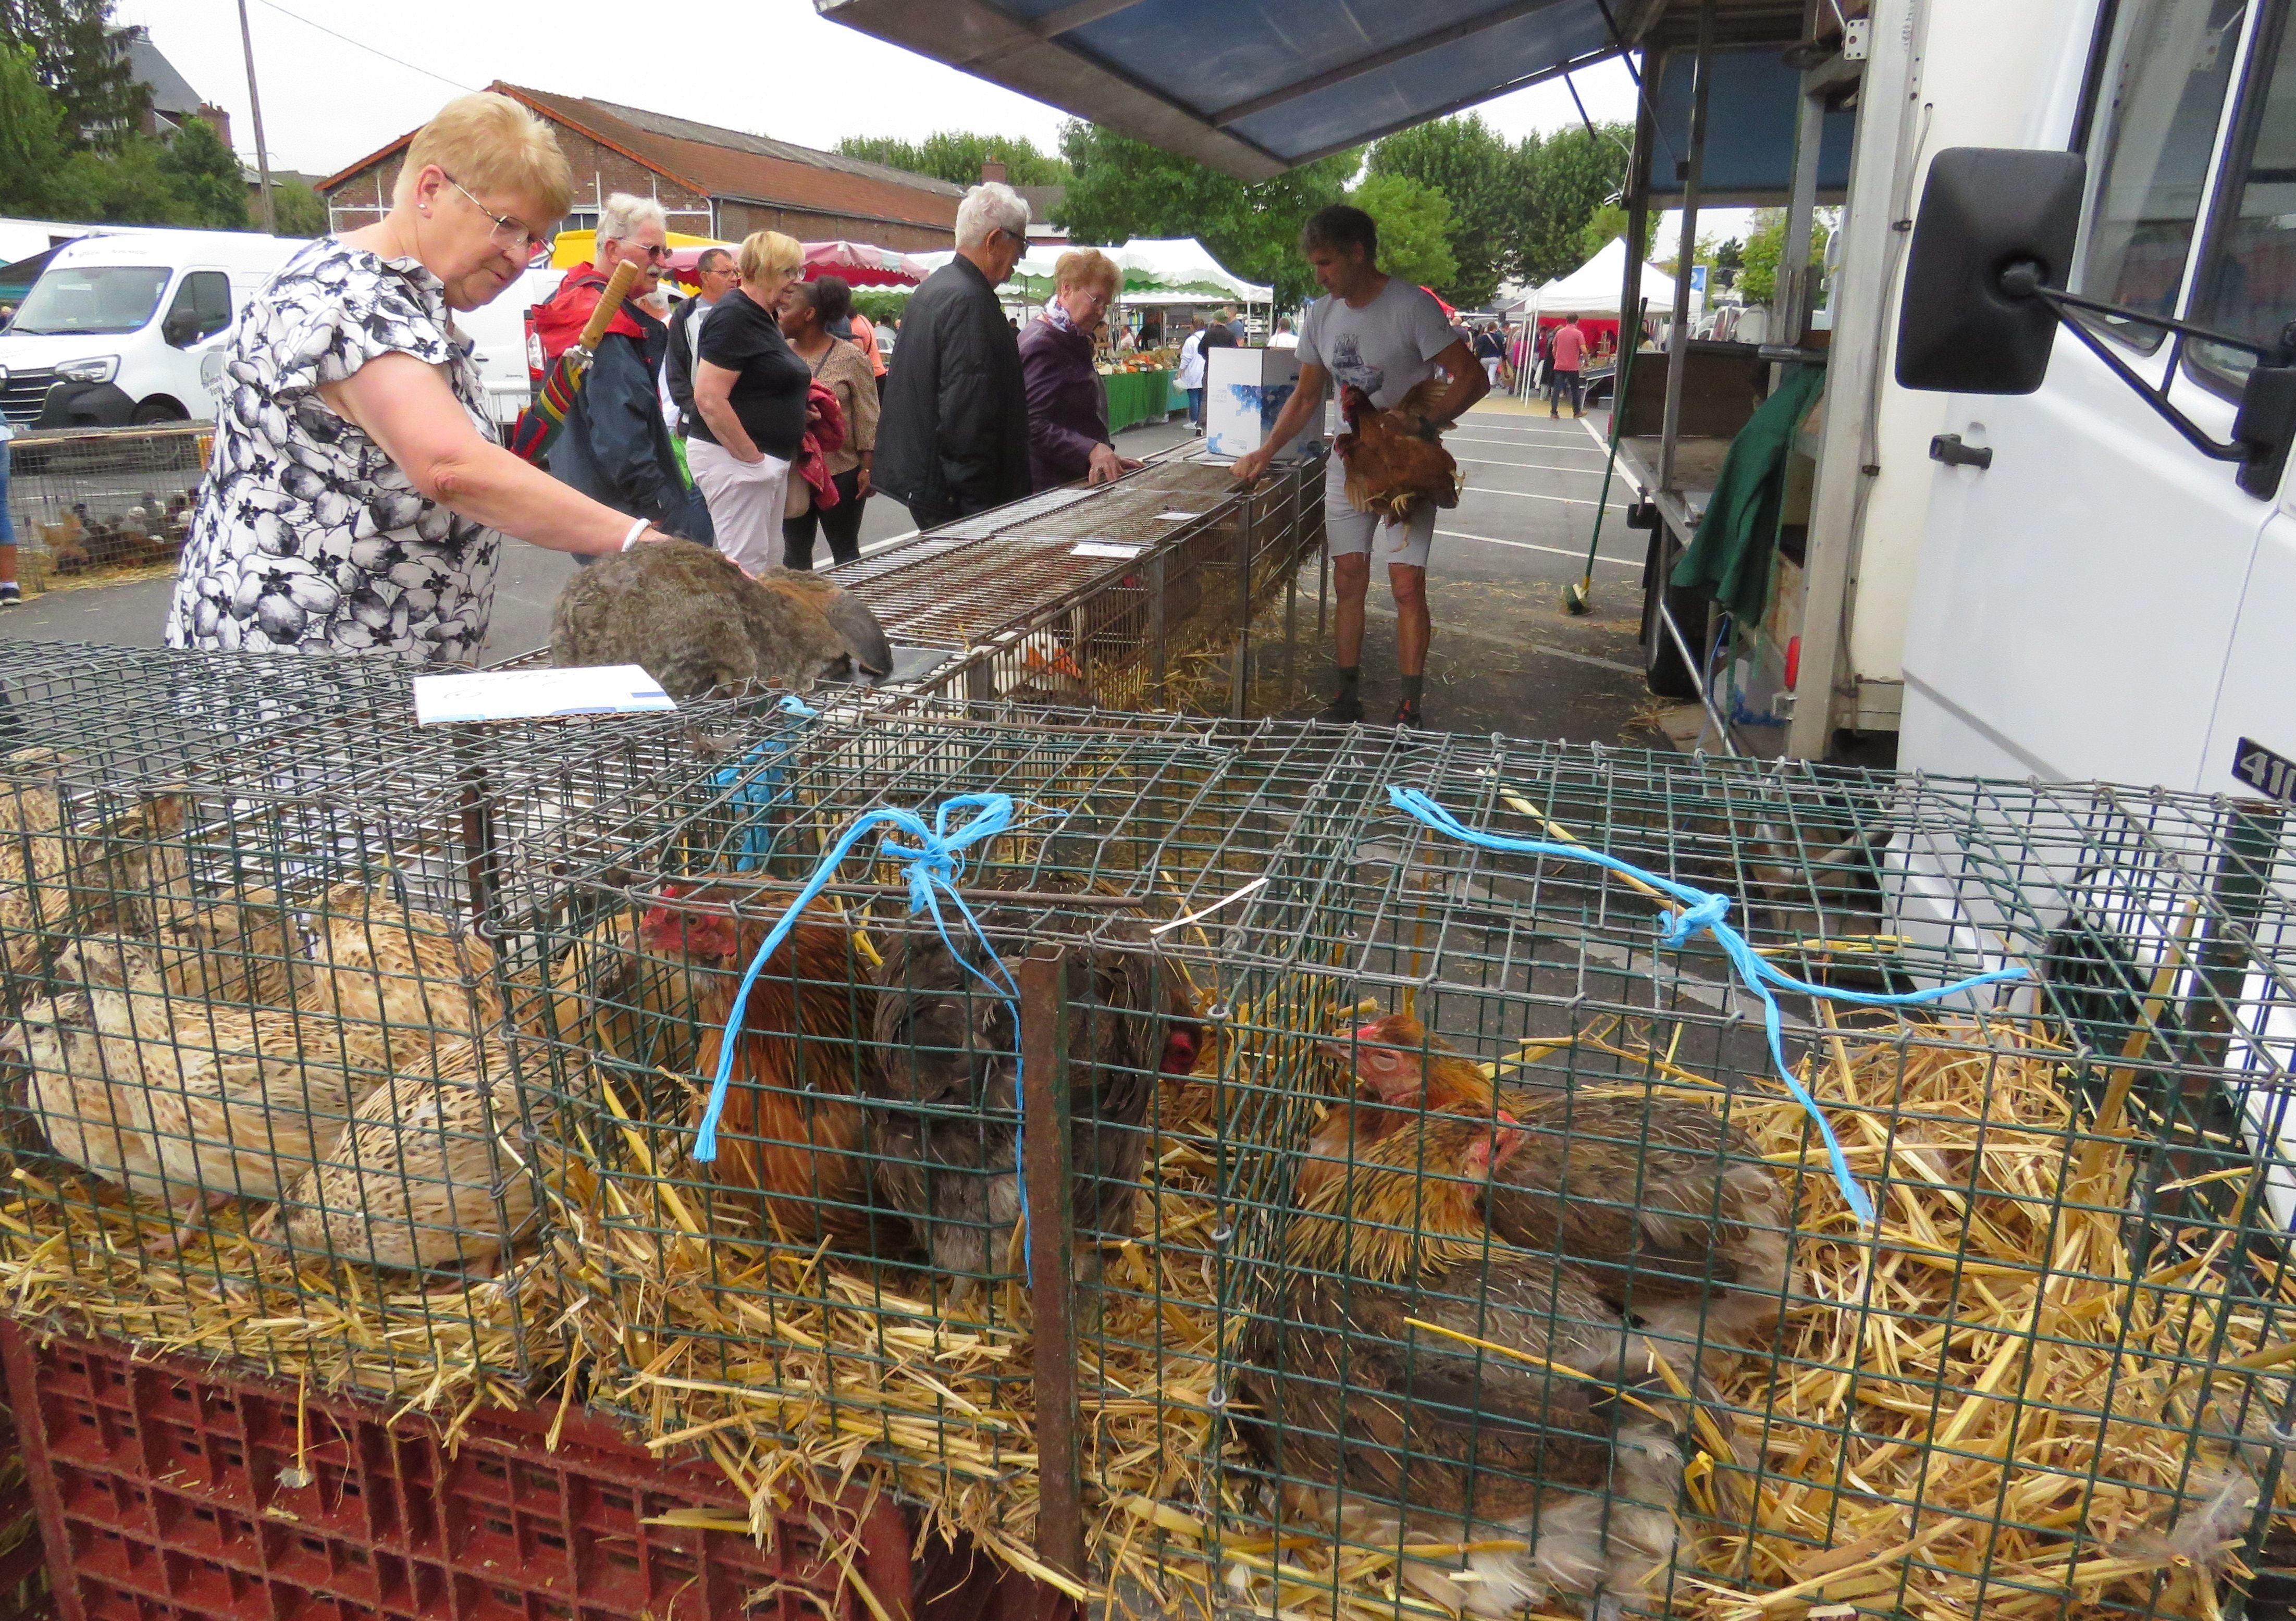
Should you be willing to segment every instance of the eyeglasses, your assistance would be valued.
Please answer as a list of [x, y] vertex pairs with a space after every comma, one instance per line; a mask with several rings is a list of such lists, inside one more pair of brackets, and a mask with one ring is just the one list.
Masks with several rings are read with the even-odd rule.
[[650, 246], [635, 243], [624, 243], [626, 249], [644, 253], [652, 261], [657, 263], [667, 262], [672, 250], [665, 245], [653, 245]]
[[495, 245], [520, 257], [529, 257], [550, 244], [554, 233], [537, 233], [512, 217], [494, 214], [451, 174], [446, 176], [473, 207], [495, 225], [489, 237]]

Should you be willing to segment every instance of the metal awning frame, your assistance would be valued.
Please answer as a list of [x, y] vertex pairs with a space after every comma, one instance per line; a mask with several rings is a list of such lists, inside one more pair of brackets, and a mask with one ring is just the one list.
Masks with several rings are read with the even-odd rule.
[[[1911, 207], [1913, 133], [1927, 9], [1913, 0], [1873, 0], [1866, 35], [1871, 55], [1857, 62], [1838, 56], [1802, 74], [1784, 242], [1764, 358], [1774, 358], [1773, 375], [1794, 359], [1816, 301], [1808, 263], [1815, 211], [1824, 201], [1817, 176], [1824, 111], [1848, 92], [1857, 95], [1857, 117], [1835, 259], [1827, 384], [1818, 422], [1800, 602], [1789, 618], [1799, 628], [1801, 657], [1790, 703], [1781, 702], [1788, 756], [1823, 759], [1855, 701], [1846, 667], [1849, 597], [1862, 533], [1864, 487], [1873, 470], [1872, 414], [1880, 388], [1887, 323]], [[1686, 544], [1699, 514], [1676, 477], [1687, 348], [1689, 276], [1677, 275], [1667, 347], [1670, 362], [1652, 501], [1662, 526]], [[1695, 0], [1700, 24], [1677, 264], [1685, 266], [1695, 250], [1707, 126], [1708, 61], [1719, 44], [1713, 23], [1720, 0]], [[1649, 182], [1659, 131], [1646, 71], [1640, 77], [1636, 146], [1628, 193], [1630, 242], [1640, 242], [1654, 202]], [[1621, 312], [1639, 307], [1642, 255], [1626, 255]], [[1707, 648], [1687, 659], [1704, 689]], [[1660, 592], [1658, 634], [1678, 635], [1666, 612]], [[1734, 626], [1734, 640], [1759, 628]], [[1721, 741], [1735, 752], [1726, 724]]]

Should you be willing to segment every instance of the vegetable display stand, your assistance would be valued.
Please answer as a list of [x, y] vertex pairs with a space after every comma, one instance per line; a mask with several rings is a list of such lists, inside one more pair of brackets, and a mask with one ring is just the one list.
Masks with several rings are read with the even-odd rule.
[[473, 1412], [452, 1446], [429, 1421], [170, 1359], [135, 1360], [123, 1347], [37, 1335], [10, 1323], [0, 1342], [62, 1621], [117, 1617], [383, 1617], [692, 1621], [740, 1616], [790, 1621], [901, 1621], [909, 1612], [908, 1535], [901, 1511], [889, 1497], [854, 1494], [794, 1503], [778, 1514], [762, 1547], [746, 1531], [746, 1507], [719, 1471], [704, 1464], [660, 1462], [599, 1419], [554, 1408]]

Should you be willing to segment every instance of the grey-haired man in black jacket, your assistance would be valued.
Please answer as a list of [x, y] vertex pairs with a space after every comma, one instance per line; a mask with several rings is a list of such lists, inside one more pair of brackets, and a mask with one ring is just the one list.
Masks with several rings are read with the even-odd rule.
[[879, 423], [873, 483], [906, 506], [920, 530], [1025, 497], [1031, 490], [1026, 394], [1016, 337], [998, 302], [996, 288], [1009, 277], [1027, 247], [1028, 204], [1007, 185], [987, 182], [968, 192], [957, 213], [955, 257], [921, 284], [904, 310]]

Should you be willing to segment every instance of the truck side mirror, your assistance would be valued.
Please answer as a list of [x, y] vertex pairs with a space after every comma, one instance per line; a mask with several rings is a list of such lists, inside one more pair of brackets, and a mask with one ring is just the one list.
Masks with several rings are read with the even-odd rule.
[[2064, 287], [2070, 269], [2085, 187], [2085, 160], [2078, 153], [2017, 149], [1956, 148], [1939, 151], [1930, 168], [1915, 227], [1901, 302], [1896, 363], [1896, 381], [1907, 389], [1996, 395], [2032, 394], [2045, 379], [2058, 323], [2058, 312], [2033, 289]]

